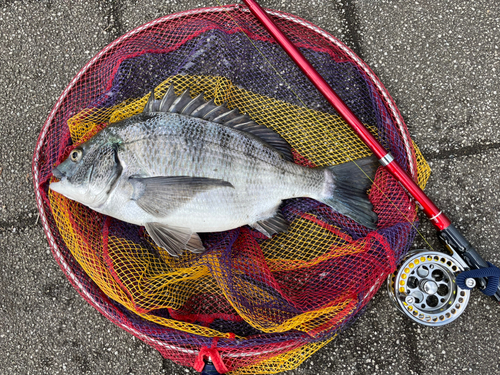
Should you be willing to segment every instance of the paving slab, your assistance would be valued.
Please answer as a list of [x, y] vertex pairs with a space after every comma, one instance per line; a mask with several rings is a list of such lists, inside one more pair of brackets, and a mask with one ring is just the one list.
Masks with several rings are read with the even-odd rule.
[[396, 101], [414, 137], [428, 157], [464, 152], [473, 153], [490, 144], [498, 145], [500, 138], [500, 129], [494, 125], [500, 116], [499, 90], [500, 86], [499, 62], [500, 52], [500, 12], [497, 2], [485, 0], [471, 2], [453, 1], [383, 1], [356, 1], [357, 15], [362, 21], [359, 27], [363, 58], [375, 71]]
[[[73, 77], [87, 61], [109, 43], [124, 33], [146, 22], [167, 14], [198, 7], [219, 5], [216, 1], [145, 0], [73, 1], [57, 0], [35, 1], [0, 1], [0, 103], [4, 116], [0, 130], [0, 317], [0, 374], [193, 374], [197, 372], [164, 360], [156, 351], [112, 324], [86, 303], [70, 285], [52, 257], [38, 219], [30, 173], [33, 149], [42, 125], [56, 100]], [[500, 51], [500, 13], [497, 0], [404, 1], [374, 0], [293, 1], [261, 0], [263, 6], [293, 13], [318, 25], [341, 39], [368, 63], [391, 93], [408, 125], [412, 136], [430, 162], [433, 172], [426, 191], [466, 235], [486, 259], [500, 265], [499, 237], [500, 131], [496, 125], [500, 114]], [[430, 328], [417, 325], [395, 311], [382, 289], [355, 324], [295, 370], [286, 373], [292, 375], [339, 374], [499, 374], [500, 326], [498, 305], [474, 290], [468, 309], [458, 320], [443, 328]], [[440, 248], [430, 224], [422, 216], [421, 233], [432, 248]], [[416, 238], [415, 249], [428, 245], [422, 238]]]

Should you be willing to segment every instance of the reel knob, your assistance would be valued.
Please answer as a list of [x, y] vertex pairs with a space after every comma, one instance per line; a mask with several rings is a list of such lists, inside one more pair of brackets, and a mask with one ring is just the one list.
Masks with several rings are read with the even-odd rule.
[[429, 326], [440, 326], [450, 323], [463, 313], [470, 298], [470, 290], [462, 289], [455, 283], [456, 274], [465, 270], [465, 264], [453, 257], [443, 253], [421, 249], [409, 252], [399, 267], [387, 280], [387, 288], [391, 300], [398, 310], [418, 323]]

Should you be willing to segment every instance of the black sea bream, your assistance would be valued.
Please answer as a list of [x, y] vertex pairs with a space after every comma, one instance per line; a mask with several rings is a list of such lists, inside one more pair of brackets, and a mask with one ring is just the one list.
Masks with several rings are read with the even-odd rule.
[[183, 248], [197, 253], [205, 249], [197, 233], [222, 231], [248, 225], [268, 236], [287, 230], [288, 224], [278, 209], [283, 200], [298, 197], [309, 197], [325, 203], [335, 210], [370, 228], [374, 228], [377, 218], [366, 195], [376, 167], [373, 159], [364, 159], [327, 168], [309, 168], [294, 164], [288, 143], [275, 132], [252, 121], [248, 116], [204, 100], [201, 94], [192, 100], [188, 91], [177, 97], [172, 85], [162, 100], [155, 100], [153, 92], [142, 113], [108, 126], [93, 137], [73, 150], [68, 158], [53, 170], [53, 175], [61, 181], [49, 184], [52, 190], [102, 213], [126, 222], [144, 226], [156, 244], [175, 256], [182, 254]]

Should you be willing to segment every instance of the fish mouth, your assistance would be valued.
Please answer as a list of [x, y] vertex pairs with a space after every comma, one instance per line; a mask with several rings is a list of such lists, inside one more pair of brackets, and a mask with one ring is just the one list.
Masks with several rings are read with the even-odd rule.
[[52, 169], [52, 175], [56, 178], [60, 180], [64, 178], [65, 177], [65, 173], [61, 172], [57, 167]]

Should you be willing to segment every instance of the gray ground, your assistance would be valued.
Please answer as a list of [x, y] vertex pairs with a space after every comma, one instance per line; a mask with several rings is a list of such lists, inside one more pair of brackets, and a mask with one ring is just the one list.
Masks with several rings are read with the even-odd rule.
[[[37, 216], [30, 171], [32, 154], [40, 129], [53, 105], [71, 79], [91, 57], [124, 32], [162, 15], [196, 7], [217, 5], [216, 1], [147, 0], [77, 1], [58, 0], [32, 1], [0, 1], [0, 100], [3, 118], [0, 130], [0, 359], [0, 374], [182, 374], [195, 372], [163, 360], [158, 353], [105, 319], [74, 291], [51, 255]], [[486, 259], [500, 264], [499, 229], [500, 139], [497, 122], [500, 117], [500, 14], [498, 0], [428, 0], [410, 1], [370, 0], [305, 0], [281, 1], [261, 0], [262, 5], [296, 14], [322, 27], [348, 44], [371, 66], [394, 98], [410, 129], [411, 134], [432, 166], [433, 172], [427, 192], [458, 226]], [[500, 374], [499, 306], [478, 292], [473, 292], [469, 307], [459, 320], [443, 328], [429, 328], [418, 326], [396, 313], [384, 291], [380, 291], [356, 324], [290, 374]], [[429, 224], [423, 224], [423, 235], [437, 248], [434, 233]], [[423, 240], [417, 240], [416, 246], [422, 246]]]

